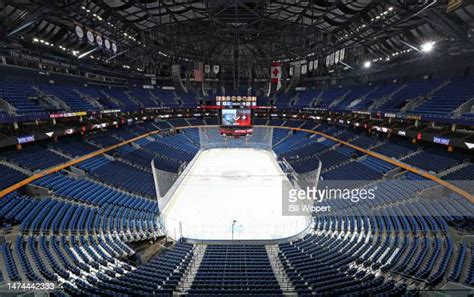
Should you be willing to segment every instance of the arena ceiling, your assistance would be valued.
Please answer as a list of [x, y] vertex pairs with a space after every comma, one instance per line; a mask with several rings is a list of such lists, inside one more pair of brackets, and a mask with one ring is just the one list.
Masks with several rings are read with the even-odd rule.
[[[345, 68], [367, 59], [389, 63], [394, 61], [409, 50], [428, 40], [437, 41], [441, 53], [455, 53], [472, 49], [474, 42], [474, 3], [465, 0], [461, 7], [451, 12], [446, 12], [448, 1], [422, 0], [394, 0], [380, 1], [358, 0], [320, 0], [308, 1], [286, 0], [275, 1], [243, 0], [214, 0], [202, 1], [180, 0], [159, 1], [145, 0], [90, 0], [86, 1], [64, 0], [57, 1], [47, 0], [4, 0], [1, 9], [2, 35], [29, 41], [33, 38], [47, 41], [57, 46], [83, 53], [93, 49], [94, 45], [80, 41], [75, 33], [74, 27], [79, 24], [117, 42], [118, 49], [116, 53], [95, 52], [96, 61], [100, 63], [130, 65], [135, 69], [168, 66], [173, 63], [202, 62], [230, 67], [244, 72], [248, 69], [267, 69], [270, 62], [275, 60], [286, 61], [321, 58], [339, 49], [346, 48]], [[266, 75], [268, 71], [264, 70], [261, 75]], [[111, 60], [117, 54], [121, 54]]]

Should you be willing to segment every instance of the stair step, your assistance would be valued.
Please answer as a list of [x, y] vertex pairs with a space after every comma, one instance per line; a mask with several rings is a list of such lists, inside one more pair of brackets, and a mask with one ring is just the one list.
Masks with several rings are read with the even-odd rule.
[[279, 284], [280, 288], [285, 295], [292, 294], [290, 293], [297, 292], [291, 281], [287, 275], [285, 270], [278, 256], [279, 248], [277, 245], [265, 245], [267, 252], [273, 272]]
[[193, 254], [191, 261], [179, 282], [179, 284], [176, 289], [178, 291], [182, 294], [186, 293], [191, 287], [195, 277], [198, 271], [207, 247], [207, 245], [196, 245]]

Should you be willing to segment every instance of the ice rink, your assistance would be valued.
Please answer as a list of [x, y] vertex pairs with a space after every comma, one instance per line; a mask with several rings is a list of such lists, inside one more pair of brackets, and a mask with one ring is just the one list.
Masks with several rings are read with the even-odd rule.
[[163, 213], [169, 236], [178, 238], [180, 234], [185, 237], [199, 239], [232, 239], [232, 229], [234, 229], [234, 239], [275, 239], [291, 236], [303, 230], [307, 226], [309, 219], [305, 217], [282, 216], [282, 180], [286, 178], [271, 153], [263, 150], [249, 149], [212, 149], [201, 152], [164, 210]]

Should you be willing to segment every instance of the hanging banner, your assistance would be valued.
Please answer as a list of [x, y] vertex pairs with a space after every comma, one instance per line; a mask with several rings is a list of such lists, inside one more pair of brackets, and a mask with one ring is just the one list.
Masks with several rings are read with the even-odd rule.
[[336, 65], [339, 61], [340, 57], [340, 51], [336, 51], [335, 56], [335, 63]]
[[94, 35], [91, 31], [87, 31], [86, 36], [87, 34], [87, 39], [90, 44], [94, 44], [94, 39], [95, 41]]
[[75, 27], [76, 36], [77, 35], [79, 39], [83, 39], [84, 37], [84, 32], [81, 26], [77, 25]]
[[83, 25], [79, 22], [73, 21], [75, 33], [80, 41], [84, 41], [91, 45], [97, 45], [102, 50], [113, 51], [114, 54], [118, 52], [117, 44], [111, 40], [106, 36], [100, 32], [88, 27]]
[[314, 69], [316, 70], [318, 67], [318, 60], [315, 60], [314, 63]]
[[314, 61], [310, 61], [308, 67], [309, 71], [312, 71], [313, 69]]
[[219, 65], [214, 65], [213, 68], [213, 72], [216, 74], [220, 73], [219, 72]]
[[99, 47], [102, 47], [103, 43], [103, 40], [101, 36], [99, 35], [96, 36], [96, 41]]
[[110, 50], [111, 46], [110, 41], [107, 39], [105, 39], [104, 44], [106, 49], [109, 50]]
[[194, 80], [200, 82], [202, 82], [204, 80], [203, 69], [203, 62], [197, 62], [199, 63], [195, 63], [194, 68], [194, 72], [193, 70], [194, 76]]
[[340, 50], [340, 54], [339, 59], [341, 61], [343, 61], [345, 56], [345, 48], [344, 48]]
[[274, 84], [280, 84], [281, 78], [281, 64], [279, 63], [273, 62], [275, 63], [272, 63], [270, 72], [271, 76], [271, 82]]
[[304, 63], [301, 67], [301, 72], [303, 75], [307, 73], [307, 65], [305, 64]]
[[210, 65], [205, 65], [205, 73], [208, 74], [210, 73]]

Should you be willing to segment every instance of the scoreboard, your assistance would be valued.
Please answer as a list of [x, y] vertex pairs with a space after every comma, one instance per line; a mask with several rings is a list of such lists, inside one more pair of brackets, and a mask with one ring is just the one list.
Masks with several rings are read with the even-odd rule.
[[216, 96], [216, 104], [217, 106], [230, 107], [244, 107], [257, 106], [257, 97], [255, 96]]
[[251, 110], [249, 109], [222, 109], [222, 115], [221, 122], [222, 126], [251, 126]]
[[225, 107], [221, 109], [221, 119], [220, 134], [225, 137], [237, 138], [244, 137], [252, 135], [253, 130], [252, 126], [251, 117], [251, 108], [231, 108]]

